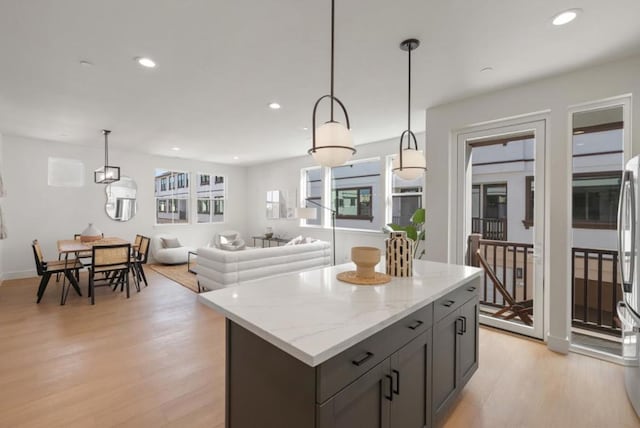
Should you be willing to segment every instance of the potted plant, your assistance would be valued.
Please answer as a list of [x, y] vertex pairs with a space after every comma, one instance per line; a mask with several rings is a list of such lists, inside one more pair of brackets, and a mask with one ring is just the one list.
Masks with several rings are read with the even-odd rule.
[[426, 252], [424, 248], [420, 249], [420, 244], [425, 238], [424, 226], [426, 213], [424, 208], [418, 208], [412, 215], [410, 218], [410, 224], [406, 226], [402, 226], [392, 223], [387, 224], [383, 229], [387, 233], [391, 231], [405, 231], [408, 238], [412, 239], [414, 242], [414, 258], [421, 259]]

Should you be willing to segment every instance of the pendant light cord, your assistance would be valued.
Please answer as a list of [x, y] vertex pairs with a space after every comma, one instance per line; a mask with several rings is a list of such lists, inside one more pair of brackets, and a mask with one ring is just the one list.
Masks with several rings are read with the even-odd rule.
[[411, 130], [411, 56], [412, 46], [413, 45], [409, 44], [408, 51], [408, 124], [407, 128], [410, 132]]
[[105, 137], [105, 166], [107, 166], [109, 165], [108, 160], [108, 134], [111, 132], [108, 130], [103, 130], [103, 133]]
[[335, 0], [332, 0], [331, 15], [331, 61], [330, 84], [331, 103], [330, 108], [330, 121], [333, 122], [334, 120], [334, 34], [335, 12]]

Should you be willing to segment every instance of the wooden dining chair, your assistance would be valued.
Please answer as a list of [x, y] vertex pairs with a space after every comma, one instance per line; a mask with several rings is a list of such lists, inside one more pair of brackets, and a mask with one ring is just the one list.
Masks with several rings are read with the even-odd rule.
[[107, 245], [96, 245], [92, 247], [92, 257], [91, 264], [89, 268], [89, 296], [91, 300], [91, 305], [95, 304], [95, 288], [100, 286], [121, 285], [126, 289], [127, 298], [130, 298], [129, 279], [131, 251], [131, 244], [127, 244]]
[[136, 255], [133, 261], [133, 267], [134, 275], [136, 279], [138, 287], [141, 282], [144, 281], [146, 287], [148, 284], [144, 270], [143, 265], [147, 263], [150, 246], [150, 238], [144, 236], [140, 236], [140, 241]]
[[489, 264], [482, 254], [480, 248], [475, 253], [480, 264], [494, 284], [495, 288], [502, 296], [504, 301], [505, 307], [496, 312], [491, 316], [498, 318], [502, 317], [503, 319], [508, 320], [518, 317], [527, 325], [532, 325], [533, 323], [531, 316], [533, 311], [533, 299], [518, 301], [510, 295]]
[[[41, 278], [37, 293], [37, 303], [40, 303], [50, 279], [53, 274], [64, 274], [70, 282], [69, 287], [74, 286], [79, 293], [79, 288], [77, 288], [77, 282], [74, 282], [78, 275], [79, 270], [84, 266], [76, 260], [71, 260], [67, 261], [63, 260], [45, 261], [41, 247], [37, 239], [32, 241], [32, 245], [37, 273]], [[63, 286], [61, 298], [62, 305], [66, 299], [65, 287]], [[75, 277], [72, 276], [75, 272]]]

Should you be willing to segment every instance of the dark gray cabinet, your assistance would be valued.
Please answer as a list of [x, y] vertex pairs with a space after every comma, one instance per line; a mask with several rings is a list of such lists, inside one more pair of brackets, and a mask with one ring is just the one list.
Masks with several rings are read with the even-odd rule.
[[388, 358], [377, 365], [326, 402], [319, 406], [319, 428], [349, 428], [356, 427], [379, 428], [422, 428], [430, 426], [430, 402], [431, 332], [429, 331], [420, 335]]
[[392, 378], [390, 374], [390, 360], [387, 359], [377, 365], [326, 402], [318, 407], [318, 428], [349, 428], [354, 427], [389, 428], [390, 419], [389, 418], [391, 405], [393, 397], [392, 386]]
[[386, 428], [431, 428], [437, 416], [446, 414], [446, 410], [478, 367], [477, 319], [478, 313], [477, 281], [472, 281], [354, 345], [315, 367], [309, 366], [232, 321], [227, 319], [226, 394], [226, 428], [280, 428], [285, 427], [308, 428], [345, 428], [349, 427]]
[[[434, 324], [433, 331], [433, 408], [436, 424], [445, 416], [461, 390], [478, 368], [478, 300], [476, 296], [456, 306], [447, 313], [442, 312], [443, 317]], [[443, 306], [452, 300], [443, 299], [435, 303]]]

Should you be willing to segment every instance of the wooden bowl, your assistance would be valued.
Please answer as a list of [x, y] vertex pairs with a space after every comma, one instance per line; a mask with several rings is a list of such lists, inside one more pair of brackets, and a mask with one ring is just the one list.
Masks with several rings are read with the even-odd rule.
[[375, 267], [380, 261], [380, 249], [373, 247], [353, 247], [351, 250], [351, 256], [352, 260], [356, 265], [356, 276], [363, 278], [373, 278], [375, 275]]

